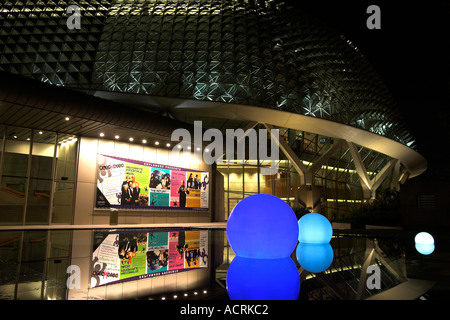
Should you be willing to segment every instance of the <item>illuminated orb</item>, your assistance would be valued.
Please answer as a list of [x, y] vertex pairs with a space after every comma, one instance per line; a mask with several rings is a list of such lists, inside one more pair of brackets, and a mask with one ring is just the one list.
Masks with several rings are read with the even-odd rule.
[[289, 257], [294, 250], [297, 243], [298, 235], [298, 226], [295, 214], [289, 205], [279, 198], [268, 194], [256, 194], [245, 198], [238, 203], [232, 211], [229, 217], [226, 230], [229, 243], [232, 249], [237, 256], [249, 258], [270, 259]]
[[331, 224], [326, 217], [320, 214], [316, 213], [308, 213], [300, 218], [298, 222], [298, 226], [299, 230], [298, 240], [302, 243], [313, 243], [322, 244], [329, 243], [332, 237], [333, 230]]
[[334, 256], [333, 249], [329, 243], [325, 244], [305, 243], [300, 242], [297, 247], [296, 252], [297, 260], [302, 267], [309, 272], [316, 273], [324, 271], [329, 268], [333, 260]]
[[275, 259], [259, 259], [247, 258], [236, 256], [232, 261], [227, 272], [226, 282], [228, 295], [231, 300], [297, 300], [300, 289], [300, 279], [296, 265], [290, 257]]
[[418, 252], [424, 255], [428, 255], [432, 253], [433, 252], [435, 248], [434, 239], [432, 235], [426, 232], [419, 232], [415, 237], [415, 247]]

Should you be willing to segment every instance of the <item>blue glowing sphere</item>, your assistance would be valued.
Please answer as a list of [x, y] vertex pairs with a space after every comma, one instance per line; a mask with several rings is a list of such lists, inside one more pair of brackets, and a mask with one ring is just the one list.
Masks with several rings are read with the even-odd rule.
[[232, 261], [227, 272], [226, 282], [228, 295], [231, 300], [297, 300], [300, 289], [300, 280], [297, 268], [295, 264], [290, 257], [275, 259], [255, 259], [236, 256]]
[[433, 244], [423, 244], [415, 243], [415, 247], [417, 251], [423, 255], [427, 255], [431, 254], [434, 250], [435, 249], [435, 245]]
[[227, 235], [229, 243], [232, 249], [237, 256], [249, 258], [269, 259], [289, 257], [294, 250], [297, 243], [298, 235], [298, 226], [295, 214], [289, 205], [279, 198], [268, 194], [255, 194], [243, 199], [235, 206], [230, 215], [227, 224]]
[[432, 253], [434, 251], [435, 247], [434, 239], [432, 235], [426, 232], [419, 232], [415, 237], [415, 244], [416, 250], [420, 253], [424, 255], [428, 255]]
[[300, 218], [298, 222], [299, 233], [298, 240], [302, 243], [316, 243], [321, 244], [329, 243], [332, 237], [333, 230], [331, 224], [326, 217], [320, 214], [316, 213], [308, 213]]
[[333, 249], [329, 243], [325, 244], [303, 243], [300, 242], [297, 247], [296, 252], [297, 260], [302, 267], [309, 272], [316, 273], [324, 271], [329, 268], [333, 260], [334, 256]]

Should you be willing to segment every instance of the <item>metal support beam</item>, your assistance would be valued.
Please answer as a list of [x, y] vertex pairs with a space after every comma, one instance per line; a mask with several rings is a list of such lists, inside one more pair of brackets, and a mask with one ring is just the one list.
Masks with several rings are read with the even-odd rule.
[[[291, 162], [297, 172], [301, 177], [302, 178], [304, 178], [306, 171], [307, 173], [307, 168], [298, 157], [295, 153], [290, 147], [285, 140], [277, 136], [275, 138], [280, 148], [285, 155]], [[269, 124], [264, 123], [264, 125], [268, 131], [270, 133], [273, 128], [273, 126]]]
[[389, 174], [391, 169], [399, 163], [398, 159], [392, 159], [377, 173], [373, 179], [370, 179], [367, 173], [367, 170], [363, 162], [361, 157], [355, 144], [349, 141], [347, 141], [348, 146], [354, 162], [356, 170], [360, 179], [364, 194], [364, 197], [367, 198], [375, 199], [377, 189], [386, 178]]

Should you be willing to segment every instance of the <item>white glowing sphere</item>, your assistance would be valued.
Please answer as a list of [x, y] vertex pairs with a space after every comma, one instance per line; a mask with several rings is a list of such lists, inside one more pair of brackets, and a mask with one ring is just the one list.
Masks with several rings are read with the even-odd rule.
[[415, 237], [415, 243], [420, 244], [429, 245], [434, 244], [434, 239], [432, 235], [426, 232], [419, 232]]

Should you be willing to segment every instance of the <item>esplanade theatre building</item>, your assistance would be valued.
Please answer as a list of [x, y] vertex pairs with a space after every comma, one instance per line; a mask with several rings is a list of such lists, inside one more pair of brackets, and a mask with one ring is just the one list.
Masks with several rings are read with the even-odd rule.
[[[190, 272], [169, 272], [183, 267], [170, 265], [158, 276], [151, 276], [151, 261], [164, 258], [163, 246], [170, 254], [172, 242], [179, 249], [185, 244], [193, 244], [202, 258], [213, 250], [207, 244], [212, 236], [198, 226], [224, 225], [234, 206], [245, 197], [259, 193], [272, 194], [286, 201], [297, 212], [317, 212], [334, 221], [364, 209], [388, 194], [393, 195], [407, 179], [420, 175], [427, 169], [427, 162], [415, 149], [414, 139], [396, 108], [395, 100], [355, 43], [313, 18], [278, 0], [137, 0], [50, 1], [30, 0], [26, 1], [3, 1], [0, 5], [0, 222], [3, 229], [1, 243], [17, 243], [12, 270], [40, 270], [36, 281], [28, 271], [1, 282], [10, 298], [18, 299], [35, 294], [39, 299], [61, 294], [74, 299], [88, 295], [111, 298], [124, 298], [173, 290], [194, 283], [209, 282], [214, 262], [184, 265]], [[248, 151], [254, 147], [244, 136], [246, 151], [242, 160], [225, 152], [225, 136], [229, 129], [257, 132], [258, 145], [273, 145], [272, 134], [277, 132], [278, 159], [270, 161]], [[119, 252], [120, 262], [107, 273], [97, 261], [111, 261], [106, 249], [125, 239], [130, 247], [147, 243], [147, 270], [123, 269], [139, 259]], [[81, 284], [64, 293], [46, 285], [41, 275], [56, 274], [54, 269], [71, 265], [88, 271], [81, 274]], [[201, 123], [201, 132], [217, 128], [223, 135], [223, 156], [213, 163], [205, 162], [203, 155], [212, 141], [194, 139], [196, 124]], [[192, 142], [177, 153], [172, 134], [177, 128], [191, 133]], [[137, 228], [170, 228], [165, 240], [153, 232], [130, 231], [130, 226]], [[46, 254], [46, 261], [31, 258], [39, 249]], [[274, 162], [278, 165], [275, 173], [263, 174]], [[111, 234], [111, 228], [121, 228], [129, 233]], [[36, 230], [29, 240], [22, 230]], [[65, 245], [67, 237], [79, 246]], [[37, 283], [33, 291], [23, 284]], [[180, 227], [191, 228], [181, 233]]]

